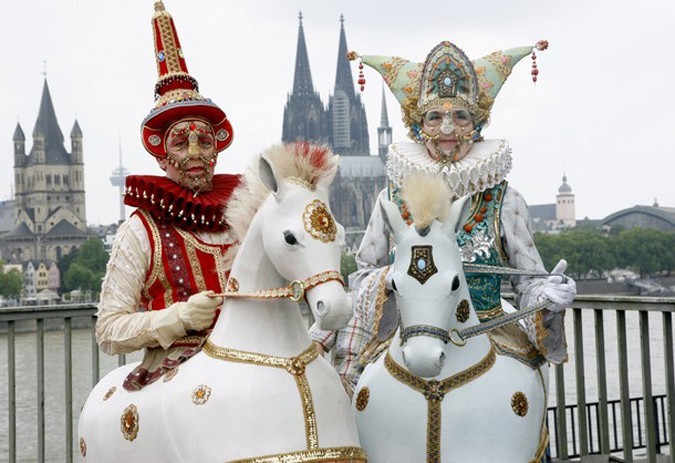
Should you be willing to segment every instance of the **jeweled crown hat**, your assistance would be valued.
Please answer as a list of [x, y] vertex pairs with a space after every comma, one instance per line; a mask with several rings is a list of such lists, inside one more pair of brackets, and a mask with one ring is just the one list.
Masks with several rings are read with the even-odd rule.
[[354, 59], [358, 56], [361, 61], [379, 72], [401, 105], [404, 122], [408, 128], [420, 123], [423, 115], [430, 108], [440, 106], [457, 107], [469, 110], [474, 118], [474, 122], [479, 128], [487, 122], [494, 100], [514, 67], [520, 60], [529, 54], [533, 55], [532, 78], [536, 82], [538, 71], [536, 65], [534, 49], [545, 50], [548, 46], [548, 42], [540, 41], [534, 46], [514, 48], [503, 51], [497, 51], [472, 62], [460, 48], [448, 41], [443, 41], [432, 49], [423, 63], [416, 63], [399, 57], [389, 56], [365, 55], [359, 56], [351, 51], [349, 58]]
[[155, 88], [155, 105], [146, 118], [142, 121], [141, 134], [144, 147], [153, 156], [161, 158], [166, 157], [165, 132], [173, 122], [189, 117], [204, 120], [212, 125], [216, 142], [216, 153], [224, 150], [231, 144], [233, 137], [232, 127], [224, 111], [211, 100], [200, 95], [197, 80], [189, 74], [174, 22], [172, 17], [165, 9], [161, 0], [154, 4], [155, 12], [151, 21], [153, 30], [158, 78]]

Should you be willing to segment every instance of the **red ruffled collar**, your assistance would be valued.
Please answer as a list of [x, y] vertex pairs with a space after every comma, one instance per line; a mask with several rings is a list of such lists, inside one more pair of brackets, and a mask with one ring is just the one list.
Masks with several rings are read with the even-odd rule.
[[228, 226], [223, 215], [225, 206], [233, 191], [240, 183], [241, 179], [239, 175], [219, 174], [213, 176], [213, 186], [210, 191], [200, 193], [196, 195], [191, 191], [182, 187], [167, 177], [146, 175], [131, 175], [126, 177], [126, 185], [124, 201], [126, 205], [140, 208], [150, 213], [156, 220], [171, 223], [185, 230], [214, 232], [227, 230]]

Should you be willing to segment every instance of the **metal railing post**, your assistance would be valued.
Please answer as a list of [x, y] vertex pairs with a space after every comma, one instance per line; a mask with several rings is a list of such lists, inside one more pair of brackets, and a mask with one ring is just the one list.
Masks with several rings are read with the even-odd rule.
[[602, 455], [610, 455], [609, 430], [608, 405], [607, 388], [607, 375], [604, 330], [604, 315], [602, 310], [594, 309], [595, 328], [596, 366], [598, 394], [598, 406], [599, 450]]
[[646, 311], [640, 311], [640, 331], [642, 375], [644, 404], [644, 419], [646, 435], [646, 445], [647, 461], [650, 463], [656, 463], [656, 434], [657, 430], [655, 424], [655, 412], [652, 385], [649, 320], [649, 313]]
[[623, 454], [625, 463], [633, 463], [633, 451], [632, 422], [631, 405], [629, 391], [628, 368], [627, 340], [626, 325], [626, 313], [622, 310], [618, 310], [616, 315], [617, 331], [617, 339], [619, 359], [619, 374], [621, 402], [621, 420], [623, 443]]
[[38, 446], [38, 462], [44, 462], [45, 458], [45, 393], [44, 360], [44, 319], [37, 319], [36, 341], [37, 357], [37, 396]]
[[584, 355], [582, 317], [581, 309], [573, 309], [575, 357], [575, 379], [577, 399], [578, 416], [577, 420], [579, 429], [579, 453], [582, 457], [588, 455], [588, 438], [587, 415], [586, 404], [584, 364]]
[[555, 365], [556, 389], [557, 424], [557, 454], [558, 458], [564, 460], [568, 459], [567, 424], [567, 418], [565, 398], [564, 371], [563, 364]]
[[66, 406], [65, 415], [66, 425], [65, 429], [66, 449], [66, 463], [73, 463], [73, 421], [72, 398], [73, 394], [72, 373], [72, 318], [65, 318], [64, 331], [64, 344], [65, 366], [65, 392]]
[[675, 366], [673, 350], [673, 337], [672, 312], [663, 312], [662, 317], [664, 337], [664, 355], [666, 378], [666, 398], [667, 402], [665, 419], [667, 419], [667, 435], [669, 446], [669, 452], [671, 456], [675, 455], [675, 424], [672, 422], [675, 415]]
[[16, 463], [16, 367], [15, 344], [15, 321], [8, 321], [8, 346], [7, 350], [8, 360], [8, 433], [8, 447], [9, 453], [8, 457], [10, 463]]

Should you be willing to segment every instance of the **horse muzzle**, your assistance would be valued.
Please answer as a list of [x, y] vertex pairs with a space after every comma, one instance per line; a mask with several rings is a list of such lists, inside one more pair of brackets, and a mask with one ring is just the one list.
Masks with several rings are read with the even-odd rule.
[[317, 327], [322, 330], [336, 330], [346, 327], [352, 317], [353, 313], [351, 304], [351, 300], [340, 283], [336, 281], [327, 282], [306, 292], [306, 297], [307, 301], [316, 321]]
[[443, 348], [439, 345], [438, 341], [430, 338], [419, 337], [408, 341], [402, 350], [402, 354], [405, 366], [409, 371], [418, 376], [425, 378], [432, 378], [438, 376], [445, 365], [446, 355]]

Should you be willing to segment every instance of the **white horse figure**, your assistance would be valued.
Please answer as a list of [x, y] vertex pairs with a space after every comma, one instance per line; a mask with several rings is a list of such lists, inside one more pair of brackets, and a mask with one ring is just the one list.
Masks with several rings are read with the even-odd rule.
[[416, 223], [406, 225], [396, 205], [386, 200], [381, 206], [394, 237], [393, 287], [400, 316], [400, 327], [385, 354], [365, 369], [355, 390], [354, 406], [359, 434], [370, 463], [406, 462], [451, 463], [483, 462], [523, 463], [541, 460], [549, 436], [545, 429], [547, 370], [534, 369], [510, 357], [496, 354], [495, 344], [485, 334], [463, 341], [457, 331], [480, 323], [471, 302], [455, 234], [463, 201], [450, 205], [449, 192], [442, 182], [426, 177], [404, 184], [405, 202]]
[[351, 307], [338, 274], [343, 228], [334, 221], [328, 205], [328, 190], [337, 169], [337, 158], [324, 149], [302, 143], [272, 148], [259, 157], [259, 175], [248, 175], [245, 187], [240, 187], [227, 211], [236, 235], [243, 238], [228, 281], [228, 293], [237, 291], [241, 297], [226, 296], [220, 317], [202, 351], [159, 380], [131, 393], [122, 387], [123, 381], [135, 364], [113, 370], [97, 384], [84, 405], [79, 422], [80, 447], [87, 462], [296, 462], [343, 461], [365, 462], [348, 397], [335, 370], [316, 351], [296, 301], [304, 295], [318, 323], [331, 330], [345, 325], [351, 316]]

